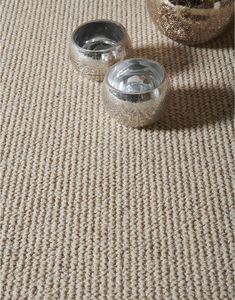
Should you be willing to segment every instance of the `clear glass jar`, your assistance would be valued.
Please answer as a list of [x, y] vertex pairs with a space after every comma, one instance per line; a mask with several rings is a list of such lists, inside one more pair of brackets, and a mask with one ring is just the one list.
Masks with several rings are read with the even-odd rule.
[[132, 127], [143, 127], [151, 124], [160, 118], [163, 113], [170, 88], [169, 80], [164, 68], [158, 63], [151, 60], [139, 58], [132, 58], [120, 62], [111, 67], [104, 79], [102, 86], [102, 99], [105, 111], [118, 122], [124, 125]]
[[109, 67], [121, 60], [122, 60], [130, 56], [131, 50], [131, 44], [130, 39], [125, 28], [119, 23], [107, 20], [96, 20], [82, 24], [73, 33], [70, 41], [69, 54], [71, 60], [75, 67], [82, 75], [90, 77], [92, 79], [99, 81], [103, 79]]

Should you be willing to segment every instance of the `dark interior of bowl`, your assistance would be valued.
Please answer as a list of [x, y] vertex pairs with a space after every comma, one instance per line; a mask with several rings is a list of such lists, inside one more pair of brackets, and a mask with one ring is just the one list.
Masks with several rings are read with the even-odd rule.
[[177, 5], [179, 5], [194, 8], [213, 8], [213, 7], [217, 8], [224, 5], [224, 3], [228, 0], [169, 0], [172, 4]]
[[133, 58], [135, 59], [130, 59], [122, 61], [117, 64], [112, 68], [108, 74], [107, 80], [112, 87], [119, 91], [124, 93], [137, 94], [142, 93], [149, 92], [153, 90], [161, 85], [165, 78], [165, 72], [161, 65], [150, 60], [145, 59]]
[[116, 24], [112, 22], [106, 21], [95, 21], [90, 23], [85, 24], [79, 28], [75, 34], [74, 38], [76, 43], [81, 47], [88, 50], [103, 50], [108, 49], [117, 45], [122, 39], [124, 34], [122, 28]]

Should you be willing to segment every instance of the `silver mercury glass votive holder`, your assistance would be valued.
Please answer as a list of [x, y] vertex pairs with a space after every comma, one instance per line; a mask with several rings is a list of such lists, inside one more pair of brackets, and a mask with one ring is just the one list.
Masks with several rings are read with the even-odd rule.
[[[232, 0], [178, 0], [146, 0], [147, 8], [152, 19], [157, 25], [160, 31], [173, 40], [182, 43], [190, 45], [194, 45], [206, 42], [216, 37], [221, 34], [232, 19], [234, 11], [234, 1]], [[192, 3], [195, 3], [196, 7], [191, 7]]]
[[151, 60], [138, 58], [133, 58], [119, 62], [110, 68], [110, 69], [106, 75], [102, 84], [102, 97], [104, 108], [109, 115], [121, 124], [133, 127], [143, 127], [152, 124], [160, 117], [163, 112], [164, 105], [170, 88], [169, 81], [164, 68], [158, 63]]
[[71, 38], [69, 52], [70, 58], [79, 72], [83, 75], [99, 81], [103, 79], [110, 66], [126, 58], [130, 55], [131, 47], [130, 39], [125, 28], [119, 23], [107, 20], [95, 20], [83, 24], [74, 31]]

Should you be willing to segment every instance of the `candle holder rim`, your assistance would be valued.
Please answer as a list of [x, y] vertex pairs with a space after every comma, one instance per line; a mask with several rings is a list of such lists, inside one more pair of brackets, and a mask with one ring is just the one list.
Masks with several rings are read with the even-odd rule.
[[[114, 91], [120, 93], [118, 94], [127, 95], [134, 95], [132, 96], [139, 95], [146, 95], [154, 93], [154, 91], [156, 91], [161, 88], [167, 79], [167, 74], [165, 69], [161, 64], [156, 61], [149, 59], [141, 57], [136, 57], [132, 58], [131, 58], [120, 61], [111, 66], [105, 75], [103, 83], [105, 82], [108, 86], [110, 88]], [[136, 60], [147, 61], [153, 63], [157, 65], [162, 69], [163, 73], [163, 77], [160, 84], [158, 86], [148, 90], [140, 92], [131, 92], [123, 91], [111, 85], [111, 84], [108, 79], [108, 77], [110, 73], [117, 65], [128, 61], [133, 61], [131, 60]]]
[[[88, 21], [84, 23], [83, 23], [74, 29], [71, 36], [72, 43], [78, 48], [79, 48], [81, 52], [88, 53], [108, 53], [113, 50], [117, 49], [122, 43], [127, 35], [127, 31], [125, 27], [120, 23], [116, 21], [114, 21], [107, 19], [93, 19], [95, 20]], [[75, 38], [77, 33], [82, 27], [92, 23], [103, 23], [101, 22], [109, 23], [113, 24], [119, 27], [122, 31], [123, 35], [122, 37], [114, 46], [104, 49], [95, 50], [85, 49], [82, 47], [77, 43]]]

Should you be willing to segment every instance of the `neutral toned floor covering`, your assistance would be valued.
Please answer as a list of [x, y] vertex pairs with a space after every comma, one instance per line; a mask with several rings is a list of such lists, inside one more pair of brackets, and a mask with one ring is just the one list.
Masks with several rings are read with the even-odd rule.
[[[180, 45], [161, 35], [149, 19], [143, 0], [42, 0], [12, 0], [3, 2], [2, 40], [3, 60], [2, 76], [3, 80], [2, 133], [1, 219], [2, 229], [1, 258], [1, 299], [118, 299], [133, 300], [156, 299], [208, 299], [232, 299], [232, 191], [231, 173], [232, 165], [232, 113], [233, 43], [231, 30], [212, 43], [197, 48]], [[120, 21], [127, 28], [135, 48], [135, 55], [153, 58], [162, 63], [170, 75], [173, 89], [165, 119], [151, 128], [139, 130], [127, 128], [117, 124], [104, 113], [100, 99], [100, 85], [80, 77], [68, 61], [68, 42], [71, 31], [80, 23], [94, 18], [106, 18]]]

